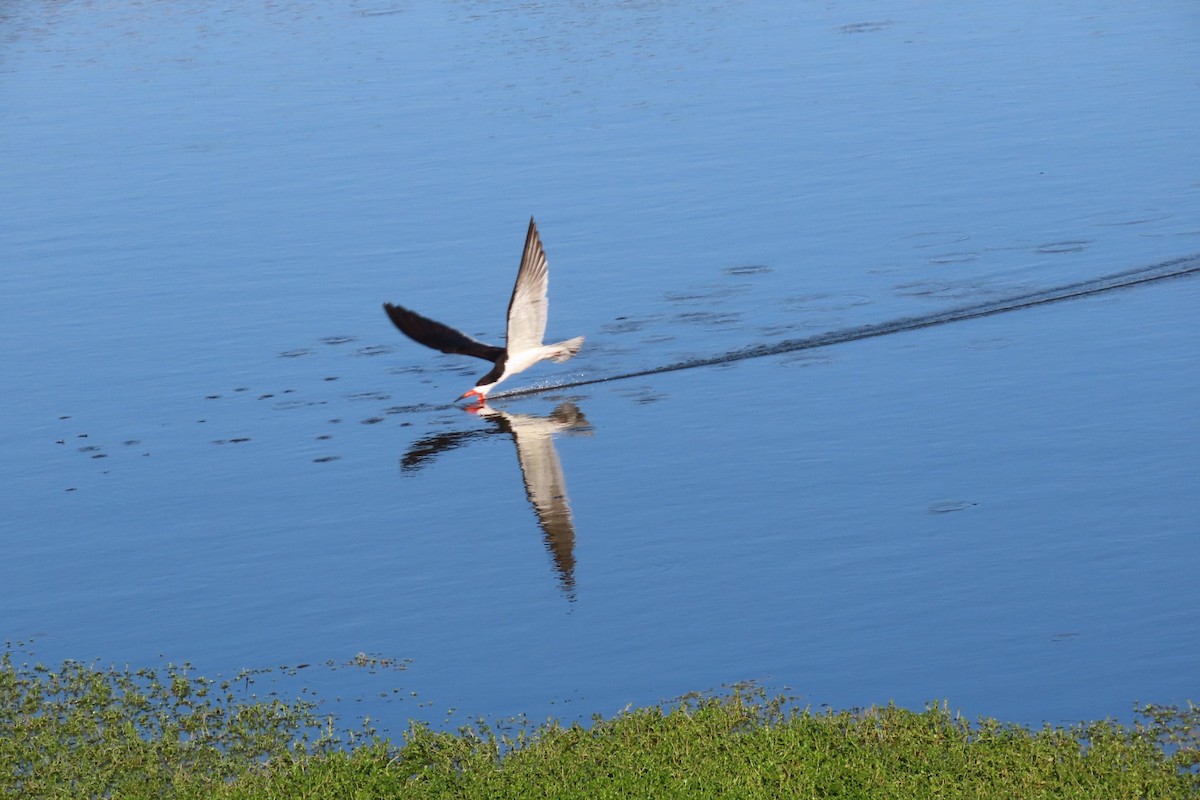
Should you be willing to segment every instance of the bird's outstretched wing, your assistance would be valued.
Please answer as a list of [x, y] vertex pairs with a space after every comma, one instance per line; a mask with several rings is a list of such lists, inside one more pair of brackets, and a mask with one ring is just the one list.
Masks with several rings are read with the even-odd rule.
[[389, 303], [384, 303], [384, 309], [395, 326], [408, 337], [421, 344], [444, 353], [470, 355], [493, 363], [504, 353], [505, 349], [480, 342], [455, 329], [427, 318], [403, 307]]
[[506, 344], [510, 354], [542, 345], [548, 317], [548, 272], [547, 259], [540, 240], [534, 219], [531, 217], [524, 249], [508, 310]]

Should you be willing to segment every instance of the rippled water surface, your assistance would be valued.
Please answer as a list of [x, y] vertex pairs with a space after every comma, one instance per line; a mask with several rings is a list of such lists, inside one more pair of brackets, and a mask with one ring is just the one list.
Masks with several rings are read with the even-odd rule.
[[[964, 712], [1033, 723], [1127, 714], [1134, 702], [1200, 699], [1199, 363], [1200, 175], [1196, 151], [1199, 14], [1191, 4], [890, 3], [562, 3], [132, 4], [27, 1], [0, 9], [0, 333], [6, 354], [1, 429], [5, 559], [0, 559], [0, 636], [32, 642], [38, 658], [146, 664], [189, 661], [208, 674], [299, 664], [344, 664], [360, 652], [395, 660], [398, 670], [313, 669], [300, 674], [310, 688], [399, 729], [406, 717], [591, 715], [748, 679], [832, 706], [945, 699]], [[552, 273], [550, 338], [588, 337], [580, 356], [514, 378], [487, 413], [449, 405], [488, 365], [418, 347], [391, 327], [379, 304], [397, 302], [498, 343], [528, 215], [536, 215]], [[1056, 288], [1148, 269], [1072, 299]], [[920, 324], [951, 311], [1008, 303], [1014, 310]]]

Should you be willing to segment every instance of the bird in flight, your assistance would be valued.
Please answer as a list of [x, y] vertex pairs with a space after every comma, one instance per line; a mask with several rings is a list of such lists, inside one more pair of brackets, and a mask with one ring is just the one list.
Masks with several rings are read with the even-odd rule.
[[493, 368], [477, 381], [475, 386], [455, 399], [472, 398], [482, 404], [490, 392], [503, 381], [545, 359], [563, 362], [577, 354], [584, 340], [582, 336], [554, 344], [542, 344], [548, 317], [548, 275], [547, 260], [534, 220], [531, 216], [521, 262], [508, 309], [506, 343], [504, 347], [485, 344], [457, 330], [396, 304], [384, 303], [384, 309], [395, 326], [414, 341], [444, 353], [469, 355], [492, 362]]

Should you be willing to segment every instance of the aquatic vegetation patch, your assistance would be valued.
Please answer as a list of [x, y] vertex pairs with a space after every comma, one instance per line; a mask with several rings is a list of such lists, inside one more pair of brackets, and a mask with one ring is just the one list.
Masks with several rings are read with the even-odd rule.
[[[247, 670], [228, 680], [213, 680], [194, 674], [191, 666], [169, 664], [160, 668], [105, 667], [71, 660], [56, 666], [15, 662], [13, 645], [8, 644], [0, 660], [0, 797], [171, 797], [178, 785], [224, 785], [245, 774], [267, 768], [283, 759], [312, 758], [361, 743], [375, 733], [366, 723], [357, 732], [335, 727], [335, 717], [318, 713], [318, 702], [304, 699], [287, 702], [274, 696], [260, 697], [252, 692], [258, 671]], [[361, 654], [346, 667], [380, 669], [387, 661]], [[306, 665], [281, 670], [294, 675]]]
[[[893, 706], [815, 713], [752, 686], [734, 687], [725, 695], [689, 695], [665, 706], [638, 709], [579, 725], [477, 722], [446, 732], [411, 721], [401, 743], [380, 738], [372, 730], [342, 731], [310, 701], [285, 702], [245, 694], [251, 675], [219, 682], [192, 675], [186, 666], [157, 669], [105, 668], [69, 661], [58, 667], [14, 663], [10, 647], [0, 662], [0, 795], [16, 797], [129, 798], [480, 797], [935, 797], [1176, 798], [1200, 796], [1200, 707], [1144, 706], [1132, 727], [1106, 721], [1037, 729], [985, 719], [973, 723], [935, 703], [918, 712]], [[402, 670], [404, 664], [365, 655], [344, 666]]]

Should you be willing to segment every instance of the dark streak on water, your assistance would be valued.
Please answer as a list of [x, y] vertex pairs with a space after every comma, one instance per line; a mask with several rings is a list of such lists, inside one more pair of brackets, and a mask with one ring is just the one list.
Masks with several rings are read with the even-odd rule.
[[[493, 399], [530, 395], [576, 387], [701, 367], [721, 365], [743, 360], [778, 355], [922, 329], [957, 322], [1134, 287], [1143, 284], [1190, 276], [1200, 272], [1200, 253], [1175, 259], [1154, 265], [992, 301], [960, 307], [927, 315], [903, 318], [886, 322], [849, 328], [797, 339], [789, 339], [772, 345], [755, 345], [707, 358], [698, 358], [634, 372], [551, 385], [510, 390], [493, 395]], [[449, 408], [454, 406], [423, 404], [397, 408], [392, 411], [421, 411]]]
[[[789, 339], [772, 345], [754, 345], [707, 358], [696, 358], [652, 368], [596, 378], [509, 390], [492, 394], [491, 399], [518, 397], [701, 367], [724, 365], [739, 361], [820, 348], [958, 322], [1135, 287], [1139, 285], [1190, 276], [1200, 272], [1200, 253], [1153, 265], [977, 304], [963, 306], [939, 312], [828, 332], [798, 339]], [[389, 407], [387, 414], [414, 413], [455, 408], [457, 404], [419, 404]]]

